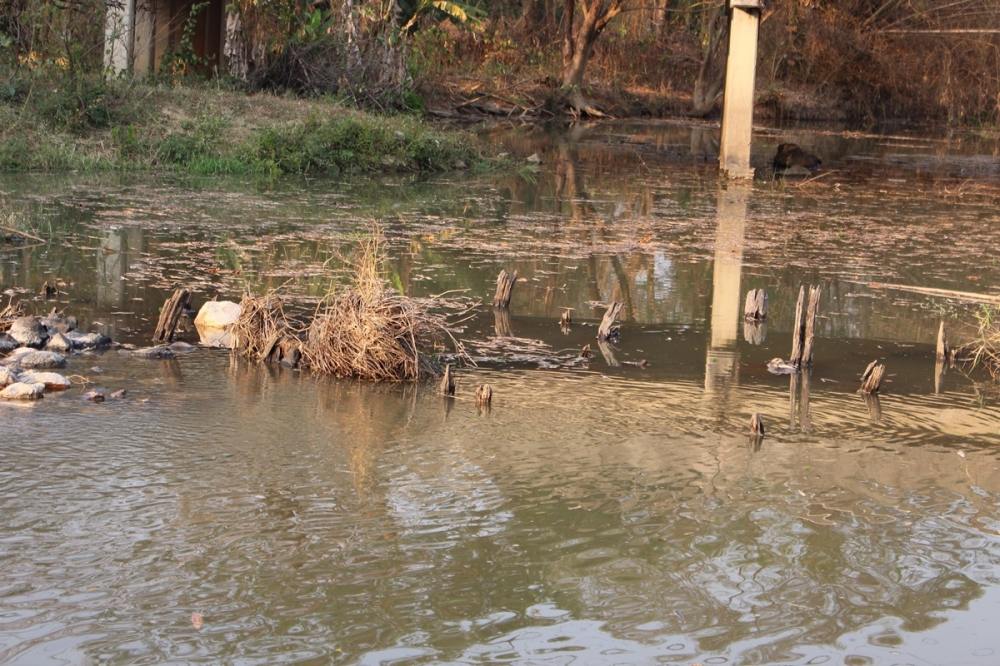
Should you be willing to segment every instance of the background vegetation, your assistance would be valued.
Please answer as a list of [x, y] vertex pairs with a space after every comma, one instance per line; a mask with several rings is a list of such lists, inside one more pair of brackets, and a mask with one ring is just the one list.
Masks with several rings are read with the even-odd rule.
[[[467, 165], [476, 159], [465, 136], [441, 134], [399, 114], [474, 112], [507, 116], [716, 114], [726, 57], [727, 19], [724, 0], [231, 0], [226, 6], [225, 67], [208, 71], [190, 36], [205, 2], [195, 2], [180, 24], [180, 35], [155, 73], [140, 82], [107, 76], [103, 64], [105, 15], [122, 0], [8, 0], [0, 5], [0, 168], [179, 168], [201, 172], [306, 173], [385, 169], [422, 170]], [[760, 114], [778, 118], [995, 124], [1000, 118], [1000, 2], [988, 0], [772, 0], [763, 13], [758, 73]], [[379, 116], [346, 110], [353, 107], [377, 112]]]

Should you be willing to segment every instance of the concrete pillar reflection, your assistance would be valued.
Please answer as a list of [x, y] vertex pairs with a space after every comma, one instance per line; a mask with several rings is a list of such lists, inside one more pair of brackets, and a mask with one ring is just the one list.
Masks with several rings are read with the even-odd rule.
[[738, 362], [737, 339], [741, 331], [742, 322], [741, 277], [747, 209], [751, 188], [749, 183], [733, 182], [719, 192], [718, 198], [710, 330], [710, 342], [707, 349], [705, 383], [706, 391], [712, 391], [738, 381]]

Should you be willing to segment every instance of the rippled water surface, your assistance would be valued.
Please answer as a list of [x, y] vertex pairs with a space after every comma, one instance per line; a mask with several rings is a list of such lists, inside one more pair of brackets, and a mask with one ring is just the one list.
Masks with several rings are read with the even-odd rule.
[[[721, 185], [711, 163], [714, 135], [710, 128], [641, 124], [579, 127], [567, 132], [497, 131], [487, 138], [520, 159], [536, 151], [543, 161], [536, 172], [380, 180], [255, 182], [138, 177], [0, 177], [3, 201], [30, 216], [48, 244], [0, 248], [0, 286], [39, 313], [55, 305], [122, 342], [146, 343], [166, 292], [181, 283], [203, 300], [278, 287], [307, 307], [345, 273], [343, 261], [370, 219], [381, 219], [391, 249], [386, 277], [409, 295], [488, 300], [500, 268], [520, 272], [509, 319], [481, 306], [462, 334], [480, 366], [460, 370], [458, 399], [445, 402], [431, 386], [363, 385], [237, 362], [224, 351], [201, 349], [172, 361], [142, 361], [113, 352], [73, 357], [67, 372], [128, 393], [127, 399], [91, 405], [77, 388], [30, 405], [0, 405], [0, 662], [7, 664], [171, 663], [1000, 664], [1000, 395], [982, 378], [935, 366], [933, 345], [940, 319], [958, 340], [971, 334], [976, 302], [911, 290], [911, 286], [1000, 295], [1000, 174], [994, 141], [761, 132], [754, 157], [761, 166], [778, 142], [793, 139], [819, 151], [830, 170], [814, 181], [774, 182], [764, 172], [752, 186]], [[765, 362], [789, 352], [795, 298], [802, 283], [822, 286], [815, 369], [799, 378], [771, 376]], [[769, 291], [771, 316], [763, 330], [743, 326], [742, 295], [755, 286]], [[611, 300], [624, 302], [621, 342], [600, 347], [594, 325]], [[856, 392], [859, 372], [874, 358], [887, 363], [883, 396], [867, 402]], [[469, 395], [483, 381], [495, 387], [493, 410], [478, 411]], [[769, 430], [760, 447], [747, 441], [747, 422], [761, 412]], [[565, 334], [556, 323], [562, 307], [574, 307], [575, 325]], [[45, 281], [61, 286], [55, 303], [34, 296]], [[567, 362], [586, 343], [595, 349], [589, 362]]]

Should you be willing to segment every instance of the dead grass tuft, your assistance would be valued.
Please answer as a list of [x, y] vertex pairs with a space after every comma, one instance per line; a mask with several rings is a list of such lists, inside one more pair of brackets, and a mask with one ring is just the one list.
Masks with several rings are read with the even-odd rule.
[[418, 381], [438, 375], [440, 370], [428, 352], [450, 342], [458, 354], [464, 356], [462, 346], [453, 336], [446, 316], [430, 310], [433, 303], [409, 298], [388, 287], [382, 272], [385, 257], [384, 238], [380, 227], [373, 225], [371, 233], [360, 245], [352, 262], [353, 280], [348, 287], [332, 287], [308, 322], [288, 316], [279, 297], [273, 292], [261, 297], [248, 294], [242, 300], [243, 311], [234, 329], [236, 352], [258, 361], [270, 360], [275, 349], [284, 339], [293, 338], [299, 341], [302, 367], [322, 374], [373, 381]]
[[969, 365], [972, 370], [979, 368], [985, 369], [995, 381], [1000, 381], [1000, 308], [984, 305], [977, 315], [978, 331], [976, 338], [960, 347], [961, 356]]
[[9, 298], [7, 304], [2, 308], [0, 308], [0, 332], [4, 332], [8, 330], [11, 324], [15, 319], [24, 315], [24, 311], [21, 301], [16, 302]]

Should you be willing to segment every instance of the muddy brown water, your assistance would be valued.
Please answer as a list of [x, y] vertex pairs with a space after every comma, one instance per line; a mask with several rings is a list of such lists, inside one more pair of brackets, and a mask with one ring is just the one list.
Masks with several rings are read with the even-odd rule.
[[[388, 279], [411, 295], [488, 299], [500, 268], [520, 271], [509, 322], [483, 307], [462, 333], [481, 366], [460, 371], [458, 400], [446, 402], [430, 387], [370, 386], [233, 362], [225, 352], [200, 350], [173, 361], [139, 361], [113, 352], [72, 357], [68, 372], [129, 393], [127, 399], [91, 405], [75, 389], [31, 405], [0, 405], [0, 662], [7, 664], [163, 663], [1000, 664], [1000, 400], [996, 391], [955, 369], [936, 374], [932, 349], [939, 319], [966, 336], [976, 304], [873, 285], [883, 283], [1000, 294], [996, 142], [968, 137], [845, 137], [809, 130], [760, 133], [754, 159], [762, 167], [775, 144], [792, 139], [820, 152], [830, 172], [814, 182], [721, 186], [710, 162], [713, 131], [669, 124], [587, 126], [556, 133], [498, 128], [488, 138], [521, 158], [536, 151], [543, 160], [536, 173], [269, 183], [212, 179], [3, 176], [0, 190], [52, 243], [0, 250], [0, 287], [30, 300], [45, 280], [62, 284], [57, 301], [30, 303], [38, 312], [55, 304], [121, 342], [145, 342], [167, 290], [184, 283], [202, 300], [279, 286], [308, 306], [344, 273], [342, 261], [370, 218], [381, 218], [390, 246]], [[764, 363], [789, 351], [795, 294], [804, 282], [823, 287], [815, 369], [801, 379], [769, 375]], [[602, 350], [593, 339], [601, 302], [625, 302], [621, 342]], [[764, 331], [745, 331], [740, 316], [746, 290], [767, 288], [772, 312]], [[859, 371], [877, 357], [887, 364], [887, 386], [877, 403], [856, 394]], [[492, 411], [477, 411], [470, 393], [482, 381], [496, 389]], [[748, 444], [748, 420], [757, 411], [769, 428], [761, 447]], [[576, 323], [565, 335], [556, 323], [561, 307], [573, 307]], [[596, 352], [588, 364], [566, 362], [588, 342]]]

